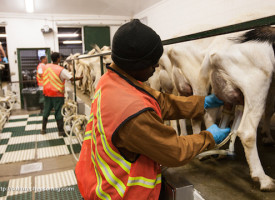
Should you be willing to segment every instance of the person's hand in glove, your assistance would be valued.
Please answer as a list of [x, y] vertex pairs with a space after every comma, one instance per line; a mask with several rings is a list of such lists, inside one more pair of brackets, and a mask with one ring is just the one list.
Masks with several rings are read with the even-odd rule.
[[3, 60], [5, 63], [8, 63], [8, 61], [7, 57], [4, 57]]
[[224, 104], [224, 102], [216, 97], [215, 94], [210, 94], [212, 95], [209, 95], [205, 97], [204, 106], [205, 109], [209, 108], [213, 108], [218, 107]]
[[222, 129], [220, 128], [215, 124], [211, 125], [207, 130], [208, 131], [212, 134], [214, 139], [216, 143], [217, 144], [221, 143], [228, 135], [229, 134], [231, 129], [229, 128]]

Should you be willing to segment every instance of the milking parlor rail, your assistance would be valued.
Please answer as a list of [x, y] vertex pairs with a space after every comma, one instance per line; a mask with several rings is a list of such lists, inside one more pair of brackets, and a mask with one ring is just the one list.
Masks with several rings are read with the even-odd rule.
[[[275, 23], [275, 15], [271, 16], [258, 19], [240, 23], [232, 25], [222, 27], [196, 33], [188, 35], [178, 37], [165, 40], [162, 41], [163, 45], [169, 45], [177, 43], [183, 42], [200, 39], [215, 36], [232, 33], [252, 29], [263, 26], [270, 25], [274, 25]], [[73, 61], [74, 79], [75, 77], [75, 60], [83, 59], [88, 58], [100, 56], [101, 72], [102, 76], [104, 72], [103, 67], [103, 56], [112, 54], [110, 53], [112, 52], [108, 52], [106, 53], [99, 54], [68, 60], [69, 61]], [[76, 86], [74, 81], [74, 96], [76, 102]]]

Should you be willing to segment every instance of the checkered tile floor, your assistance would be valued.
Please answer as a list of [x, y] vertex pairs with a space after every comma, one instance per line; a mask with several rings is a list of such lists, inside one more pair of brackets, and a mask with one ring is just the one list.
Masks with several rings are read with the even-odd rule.
[[[0, 134], [0, 164], [3, 164], [15, 162], [61, 156], [64, 155], [68, 155], [72, 153], [70, 148], [69, 139], [70, 138], [58, 136], [58, 131], [56, 122], [53, 115], [50, 115], [47, 126], [47, 133], [41, 136], [40, 131], [42, 128], [42, 116], [37, 114], [31, 115], [23, 115], [11, 116]], [[43, 175], [22, 177], [14, 179], [8, 181], [0, 182], [0, 200], [30, 200], [34, 199], [38, 200], [42, 199], [49, 200], [81, 200], [82, 198], [79, 192], [75, 175], [73, 170], [66, 171]], [[81, 147], [76, 138], [72, 139], [74, 151], [79, 154]]]
[[[23, 161], [29, 160], [46, 158], [67, 155], [72, 153], [70, 147], [68, 138], [58, 136], [58, 131], [56, 122], [54, 118], [54, 115], [50, 115], [48, 119], [47, 129], [47, 133], [41, 136], [40, 131], [42, 128], [42, 116], [35, 114], [32, 115], [23, 115], [11, 116], [0, 134], [0, 164]], [[72, 139], [73, 143], [74, 152], [79, 153], [81, 148], [76, 139]]]
[[[31, 176], [15, 179], [8, 180], [10, 181], [0, 182], [0, 200], [29, 200], [33, 199], [40, 200], [57, 200], [55, 199], [62, 200], [81, 200], [82, 198], [79, 192], [75, 175], [73, 170], [69, 170], [67, 171], [59, 172], [45, 175], [35, 176], [33, 180]], [[34, 182], [31, 181], [34, 180]]]

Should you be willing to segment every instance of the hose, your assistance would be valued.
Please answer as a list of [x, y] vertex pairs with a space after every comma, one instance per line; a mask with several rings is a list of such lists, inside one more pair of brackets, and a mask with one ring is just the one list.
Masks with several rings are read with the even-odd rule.
[[14, 104], [17, 103], [17, 97], [16, 93], [12, 92], [8, 90], [7, 89], [6, 96], [4, 97], [0, 97], [0, 130], [2, 130], [4, 126], [4, 125], [8, 119], [10, 115], [11, 111], [14, 107]]
[[72, 154], [73, 154], [74, 158], [78, 161], [78, 158], [75, 153], [73, 147], [73, 137], [75, 136], [79, 144], [82, 146], [82, 144], [84, 137], [86, 126], [88, 122], [88, 120], [86, 116], [84, 115], [78, 115], [77, 112], [77, 104], [75, 101], [68, 99], [66, 99], [66, 100], [63, 106], [62, 105], [61, 114], [63, 115], [64, 119], [64, 131], [68, 138], [69, 138], [69, 142]]
[[73, 155], [76, 160], [78, 161], [79, 159], [76, 155], [74, 151], [72, 142], [73, 134], [75, 134], [76, 140], [77, 138], [79, 144], [82, 146], [82, 144], [84, 137], [86, 127], [88, 120], [86, 116], [84, 115], [78, 115], [76, 120], [73, 123], [72, 128], [70, 132], [69, 143], [70, 141], [70, 147]]

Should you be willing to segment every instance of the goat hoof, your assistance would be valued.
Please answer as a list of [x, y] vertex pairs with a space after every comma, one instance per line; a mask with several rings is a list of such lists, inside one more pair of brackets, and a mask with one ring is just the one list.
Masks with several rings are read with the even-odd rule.
[[261, 183], [261, 191], [266, 191], [268, 192], [275, 191], [275, 181], [272, 179], [268, 177], [268, 180], [266, 180], [262, 182]]

